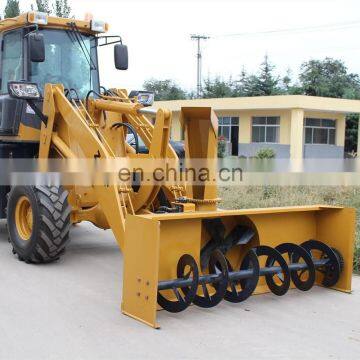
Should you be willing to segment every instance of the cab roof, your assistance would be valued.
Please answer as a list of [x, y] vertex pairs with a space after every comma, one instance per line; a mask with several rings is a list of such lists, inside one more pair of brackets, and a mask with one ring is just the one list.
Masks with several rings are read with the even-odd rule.
[[[99, 33], [91, 30], [91, 21], [86, 21], [66, 18], [62, 18], [50, 16], [47, 16], [47, 24], [45, 25], [39, 23], [39, 28], [65, 29], [63, 30], [70, 29], [70, 23], [75, 23], [79, 30], [86, 33], [93, 34], [93, 35]], [[9, 30], [20, 28], [30, 25], [36, 24], [35, 20], [37, 12], [27, 12], [13, 18], [8, 18], [0, 21], [0, 33], [5, 32]], [[106, 32], [108, 29], [108, 24], [105, 24]]]

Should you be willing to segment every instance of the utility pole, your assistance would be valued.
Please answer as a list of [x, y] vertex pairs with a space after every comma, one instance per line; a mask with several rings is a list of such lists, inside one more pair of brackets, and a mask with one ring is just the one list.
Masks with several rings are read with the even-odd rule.
[[202, 89], [202, 61], [201, 44], [201, 40], [206, 40], [210, 38], [209, 36], [201, 35], [191, 35], [191, 39], [197, 41], [197, 97], [199, 98], [201, 97]]

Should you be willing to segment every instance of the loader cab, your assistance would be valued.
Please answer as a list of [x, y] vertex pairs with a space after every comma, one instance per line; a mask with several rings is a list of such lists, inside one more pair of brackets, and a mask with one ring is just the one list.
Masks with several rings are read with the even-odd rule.
[[45, 84], [48, 83], [56, 84], [58, 83], [63, 84], [64, 88], [70, 89], [74, 89], [80, 99], [84, 99], [90, 90], [99, 92], [99, 80], [97, 50], [97, 40], [94, 35], [79, 33], [77, 34], [70, 30], [40, 29], [39, 33], [43, 35], [45, 51], [45, 58], [43, 62], [31, 62], [29, 56], [27, 64], [27, 80], [38, 84], [39, 88], [43, 91]]
[[40, 28], [36, 32], [43, 40], [45, 57], [34, 62], [34, 54], [30, 55], [30, 46], [31, 37], [34, 33], [34, 27], [28, 27], [8, 31], [0, 35], [1, 48], [0, 61], [0, 136], [17, 136], [20, 123], [35, 129], [40, 129], [41, 121], [23, 100], [10, 98], [8, 92], [8, 82], [22, 80], [37, 83], [42, 93], [46, 83], [63, 84], [64, 88], [73, 89], [78, 98], [84, 99], [90, 90], [100, 92], [97, 51], [97, 39], [94, 35], [81, 33], [75, 34], [73, 30]]

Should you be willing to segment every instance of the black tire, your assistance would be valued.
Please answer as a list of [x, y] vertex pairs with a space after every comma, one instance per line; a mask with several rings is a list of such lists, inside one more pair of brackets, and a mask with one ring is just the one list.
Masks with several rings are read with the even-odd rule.
[[176, 153], [179, 159], [185, 159], [185, 146], [183, 141], [176, 141], [170, 140], [170, 144]]
[[[12, 188], [8, 196], [7, 217], [9, 236], [9, 240], [13, 247], [13, 253], [18, 255], [19, 260], [29, 263], [48, 263], [57, 260], [64, 252], [69, 239], [69, 231], [71, 226], [70, 219], [71, 208], [68, 203], [68, 193], [63, 187], [31, 186], [17, 186]], [[19, 201], [23, 196], [27, 198], [30, 204], [32, 213], [32, 224], [30, 234], [28, 239], [24, 240], [18, 232], [15, 214], [17, 205]]]

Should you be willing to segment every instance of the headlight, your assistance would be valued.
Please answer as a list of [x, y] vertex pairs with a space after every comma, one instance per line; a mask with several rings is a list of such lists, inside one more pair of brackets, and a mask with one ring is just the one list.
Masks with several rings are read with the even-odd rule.
[[37, 84], [35, 83], [17, 82], [8, 82], [8, 91], [10, 96], [14, 98], [28, 100], [36, 100], [41, 98], [41, 95]]
[[153, 105], [154, 101], [154, 94], [153, 92], [143, 91], [131, 91], [129, 95], [130, 100], [131, 99], [136, 98], [138, 102], [144, 105], [145, 106], [149, 106]]
[[46, 13], [40, 12], [29, 12], [28, 15], [28, 22], [31, 23], [42, 25], [47, 25], [48, 23], [48, 16]]
[[98, 32], [102, 33], [107, 32], [108, 28], [108, 24], [103, 21], [93, 20], [91, 20], [91, 30], [94, 32]]

